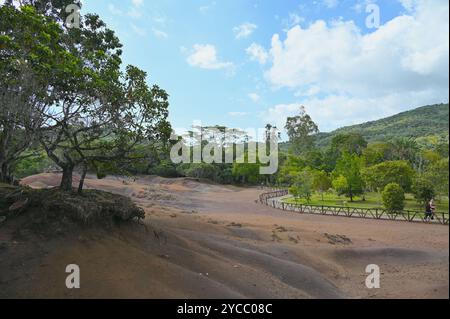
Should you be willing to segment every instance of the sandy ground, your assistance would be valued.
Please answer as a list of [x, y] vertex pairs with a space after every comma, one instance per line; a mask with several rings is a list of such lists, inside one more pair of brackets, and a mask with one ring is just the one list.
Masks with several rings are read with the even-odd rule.
[[[272, 209], [255, 202], [262, 190], [255, 188], [241, 188], [203, 183], [187, 179], [165, 179], [157, 177], [144, 177], [133, 180], [111, 177], [101, 180], [88, 178], [86, 187], [100, 189], [130, 196], [147, 211], [145, 225], [126, 225], [112, 231], [92, 229], [61, 235], [49, 240], [38, 240], [30, 234], [18, 233], [10, 221], [0, 228], [0, 298], [275, 298], [449, 298], [449, 226], [296, 214]], [[81, 268], [81, 289], [70, 290], [65, 287], [65, 266], [74, 263]], [[25, 179], [22, 183], [38, 188], [56, 186], [60, 178], [54, 174], [43, 174]], [[381, 289], [366, 289], [366, 266], [370, 264], [377, 264], [381, 270]]]

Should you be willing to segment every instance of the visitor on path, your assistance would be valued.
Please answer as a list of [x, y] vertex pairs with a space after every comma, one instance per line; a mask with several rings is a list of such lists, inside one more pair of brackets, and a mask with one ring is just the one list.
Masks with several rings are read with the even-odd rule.
[[431, 198], [430, 203], [431, 210], [432, 212], [431, 218], [433, 221], [436, 213], [436, 206], [433, 198], [432, 200]]
[[427, 202], [425, 209], [425, 221], [433, 220], [434, 218], [434, 213], [433, 211], [435, 208], [433, 200], [431, 198], [431, 200]]

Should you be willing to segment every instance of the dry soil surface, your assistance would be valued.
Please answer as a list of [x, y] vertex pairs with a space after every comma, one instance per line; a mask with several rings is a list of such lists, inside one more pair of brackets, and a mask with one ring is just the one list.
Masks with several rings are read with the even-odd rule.
[[[134, 179], [111, 177], [101, 180], [89, 176], [86, 186], [132, 197], [146, 212], [145, 225], [131, 224], [108, 230], [91, 228], [67, 234], [57, 234], [52, 238], [39, 238], [32, 234], [16, 229], [13, 221], [8, 221], [0, 227], [0, 298], [280, 298], [449, 298], [449, 226], [338, 217], [306, 215], [276, 210], [255, 202], [262, 190], [255, 188], [242, 188], [204, 183], [188, 179], [167, 179], [156, 177], [142, 177]], [[24, 179], [23, 184], [38, 188], [57, 186], [60, 178], [58, 174], [42, 174]], [[78, 264], [81, 271], [81, 289], [69, 290], [65, 285], [67, 264]], [[368, 289], [365, 284], [368, 264], [377, 264], [381, 271], [381, 289]]]

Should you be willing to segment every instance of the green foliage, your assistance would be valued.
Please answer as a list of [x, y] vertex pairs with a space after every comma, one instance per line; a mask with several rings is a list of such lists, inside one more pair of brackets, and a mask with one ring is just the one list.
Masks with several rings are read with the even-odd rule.
[[152, 167], [148, 170], [148, 174], [153, 175], [169, 178], [179, 177], [180, 175], [179, 171], [178, 171], [176, 166], [169, 160], [164, 160], [157, 164], [156, 166]]
[[449, 194], [449, 158], [445, 158], [435, 162], [429, 166], [428, 170], [425, 172], [424, 177], [431, 182], [434, 186], [436, 191], [439, 195], [448, 196]]
[[14, 167], [14, 173], [18, 178], [22, 178], [33, 175], [38, 174], [42, 172], [46, 169], [52, 166], [53, 163], [47, 156], [43, 151], [35, 155], [29, 154], [29, 156], [24, 157], [17, 162]]
[[386, 185], [392, 183], [396, 183], [400, 185], [405, 191], [410, 191], [415, 173], [409, 164], [405, 161], [388, 161], [366, 168], [362, 169], [362, 175], [365, 181], [367, 186], [373, 190], [380, 191], [384, 189]]
[[335, 177], [332, 182], [333, 189], [339, 194], [337, 195], [342, 195], [347, 194], [348, 188], [349, 188], [347, 178], [342, 175], [338, 175], [340, 176]]
[[217, 166], [212, 164], [200, 163], [194, 163], [192, 164], [184, 164], [180, 166], [179, 166], [177, 171], [182, 175], [186, 176], [187, 177], [197, 178], [201, 178], [213, 180], [217, 180], [218, 174], [219, 171]]
[[422, 204], [426, 204], [429, 201], [435, 197], [435, 189], [433, 184], [430, 180], [423, 177], [418, 177], [420, 178], [416, 178], [413, 184], [413, 193], [415, 198], [418, 202]]
[[402, 211], [405, 206], [405, 196], [403, 188], [399, 184], [393, 183], [388, 183], [384, 188], [382, 195], [382, 199], [384, 207], [390, 212], [395, 212]]
[[341, 194], [345, 194], [352, 202], [354, 196], [360, 195], [364, 193], [364, 187], [365, 187], [363, 179], [361, 175], [361, 169], [364, 164], [364, 160], [356, 154], [350, 154], [346, 152], [340, 157], [337, 163], [333, 175], [337, 179], [343, 180], [341, 176], [345, 178], [347, 187], [344, 189], [340, 187]]
[[331, 144], [331, 149], [339, 155], [339, 156], [345, 152], [351, 154], [362, 155], [363, 151], [367, 146], [368, 143], [360, 133], [353, 132], [351, 133], [341, 133], [333, 137]]
[[40, 112], [38, 108], [43, 101], [51, 101], [48, 95], [51, 90], [48, 85], [53, 76], [57, 76], [61, 73], [57, 61], [65, 61], [64, 51], [59, 44], [61, 37], [61, 30], [57, 23], [46, 17], [37, 13], [32, 6], [24, 6], [19, 9], [12, 5], [1, 5], [0, 10], [0, 128], [0, 181], [12, 182], [12, 169], [17, 165], [25, 151], [32, 145], [36, 138], [35, 129], [43, 122], [39, 117]]
[[[320, 133], [317, 137], [317, 146], [321, 148], [325, 148], [329, 147], [334, 136], [343, 133], [360, 133], [369, 143], [379, 141], [383, 142], [390, 141], [398, 137], [413, 138], [421, 138], [434, 135], [445, 138], [448, 146], [449, 118], [449, 104], [438, 104], [436, 105], [424, 106], [416, 109], [398, 114], [387, 118], [347, 127], [342, 128], [330, 133]], [[448, 152], [445, 157], [448, 157]]]
[[306, 112], [304, 107], [300, 107], [300, 115], [292, 117], [288, 117], [285, 128], [287, 131], [288, 136], [291, 143], [292, 149], [296, 154], [310, 150], [314, 143], [314, 135], [318, 133], [319, 129], [317, 125]]
[[260, 164], [256, 163], [234, 163], [232, 167], [232, 174], [236, 182], [244, 184], [257, 184], [264, 180], [260, 173]]
[[[121, 67], [121, 43], [115, 35], [97, 15], [88, 14], [81, 17], [80, 28], [66, 29], [58, 16], [47, 17], [34, 11], [33, 7], [26, 6], [17, 11], [13, 6], [7, 6], [10, 11], [4, 15], [9, 18], [23, 11], [31, 27], [22, 21], [17, 22], [17, 28], [6, 28], [15, 32], [12, 43], [19, 48], [0, 51], [11, 53], [11, 61], [21, 60], [21, 66], [38, 78], [42, 92], [33, 92], [33, 105], [38, 105], [39, 109], [29, 114], [38, 114], [41, 126], [36, 129], [36, 135], [50, 159], [63, 170], [61, 189], [72, 190], [72, 171], [78, 166], [100, 169], [99, 176], [122, 169], [122, 165], [138, 159], [134, 148], [142, 142], [168, 139], [171, 129], [167, 120], [168, 114], [168, 94], [156, 85], [149, 87], [146, 72], [132, 65]], [[29, 49], [28, 41], [39, 41], [35, 51]], [[36, 34], [35, 29], [40, 31], [39, 26], [47, 26], [49, 30]]]
[[295, 156], [291, 154], [292, 155], [289, 155], [286, 161], [279, 167], [278, 182], [283, 185], [292, 185], [294, 182], [294, 180], [297, 175], [300, 171], [306, 167], [306, 165], [303, 159], [299, 157]]
[[326, 172], [324, 171], [314, 171], [313, 176], [313, 183], [312, 185], [313, 189], [323, 195], [323, 193], [327, 191], [332, 187], [332, 183], [330, 178]]
[[365, 157], [367, 166], [371, 166], [382, 163], [383, 162], [391, 159], [392, 157], [391, 152], [392, 154], [392, 148], [391, 144], [384, 142], [376, 142], [368, 144], [367, 148], [363, 151], [363, 156]]
[[304, 169], [297, 174], [295, 178], [294, 183], [289, 189], [290, 193], [296, 198], [304, 198], [308, 202], [310, 201], [313, 191], [314, 175], [310, 169]]
[[324, 157], [323, 153], [319, 150], [315, 148], [314, 148], [304, 154], [303, 159], [304, 161], [306, 166], [310, 167], [317, 170], [321, 170], [325, 169], [324, 158]]

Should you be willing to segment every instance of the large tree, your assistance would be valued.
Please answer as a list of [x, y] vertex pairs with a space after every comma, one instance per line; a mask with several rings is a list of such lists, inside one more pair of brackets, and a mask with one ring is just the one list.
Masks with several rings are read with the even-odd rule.
[[326, 172], [324, 171], [314, 171], [313, 176], [313, 189], [321, 194], [322, 202], [324, 199], [324, 193], [329, 190], [332, 186], [332, 182], [330, 178]]
[[368, 143], [360, 133], [348, 133], [344, 134], [339, 134], [332, 138], [331, 147], [334, 151], [340, 155], [345, 152], [352, 154], [362, 155], [363, 151], [367, 147]]
[[391, 183], [395, 183], [401, 186], [407, 192], [411, 191], [413, 180], [415, 173], [409, 163], [405, 161], [387, 161], [382, 163], [366, 168], [362, 170], [363, 177], [366, 182], [367, 186], [373, 190], [381, 192], [385, 187], [387, 185]]
[[302, 106], [299, 111], [299, 115], [291, 117], [288, 117], [285, 128], [287, 132], [291, 145], [291, 149], [297, 154], [299, 154], [313, 149], [315, 136], [319, 131], [318, 126], [306, 112], [304, 106]]
[[[352, 202], [355, 196], [363, 194], [365, 186], [364, 181], [361, 175], [361, 170], [364, 164], [364, 159], [355, 154], [349, 154], [348, 152], [344, 152], [337, 162], [336, 167], [333, 173], [334, 181], [333, 186], [337, 185], [336, 184], [336, 180], [340, 181], [340, 182], [345, 180], [345, 187], [339, 187], [339, 193], [348, 196]], [[343, 185], [344, 185], [343, 183], [339, 183]]]
[[[32, 135], [37, 138], [47, 154], [63, 171], [61, 189], [71, 190], [73, 170], [78, 166], [82, 167], [85, 175], [87, 167], [106, 166], [100, 163], [110, 163], [112, 169], [118, 162], [132, 160], [136, 158], [135, 146], [142, 142], [153, 141], [169, 137], [171, 129], [167, 121], [168, 111], [168, 94], [157, 86], [149, 87], [146, 81], [146, 73], [134, 66], [127, 66], [124, 72], [121, 66], [121, 45], [119, 40], [97, 15], [87, 15], [81, 18], [79, 28], [70, 28], [64, 25], [67, 1], [23, 1], [32, 5], [17, 7], [6, 4], [2, 9], [7, 10], [5, 17], [12, 18], [21, 13], [28, 13], [31, 18], [13, 24], [3, 19], [5, 32], [1, 34], [2, 44], [18, 47], [16, 51], [11, 50], [11, 61], [22, 60], [21, 67], [35, 75], [39, 75], [38, 84], [42, 86], [42, 91], [34, 90], [30, 98], [23, 92], [22, 85], [15, 85], [20, 89], [19, 96], [35, 108], [24, 113], [28, 115], [37, 115], [39, 122], [38, 128]], [[38, 33], [34, 30], [41, 30], [47, 21], [49, 25], [49, 30], [45, 29]], [[35, 51], [31, 50], [29, 43], [37, 42]], [[35, 72], [36, 65], [45, 72]], [[47, 61], [41, 59], [48, 56], [52, 57]], [[23, 79], [18, 77], [17, 83], [21, 83]], [[7, 80], [16, 78], [7, 75]], [[18, 42], [16, 38], [25, 40]]]

